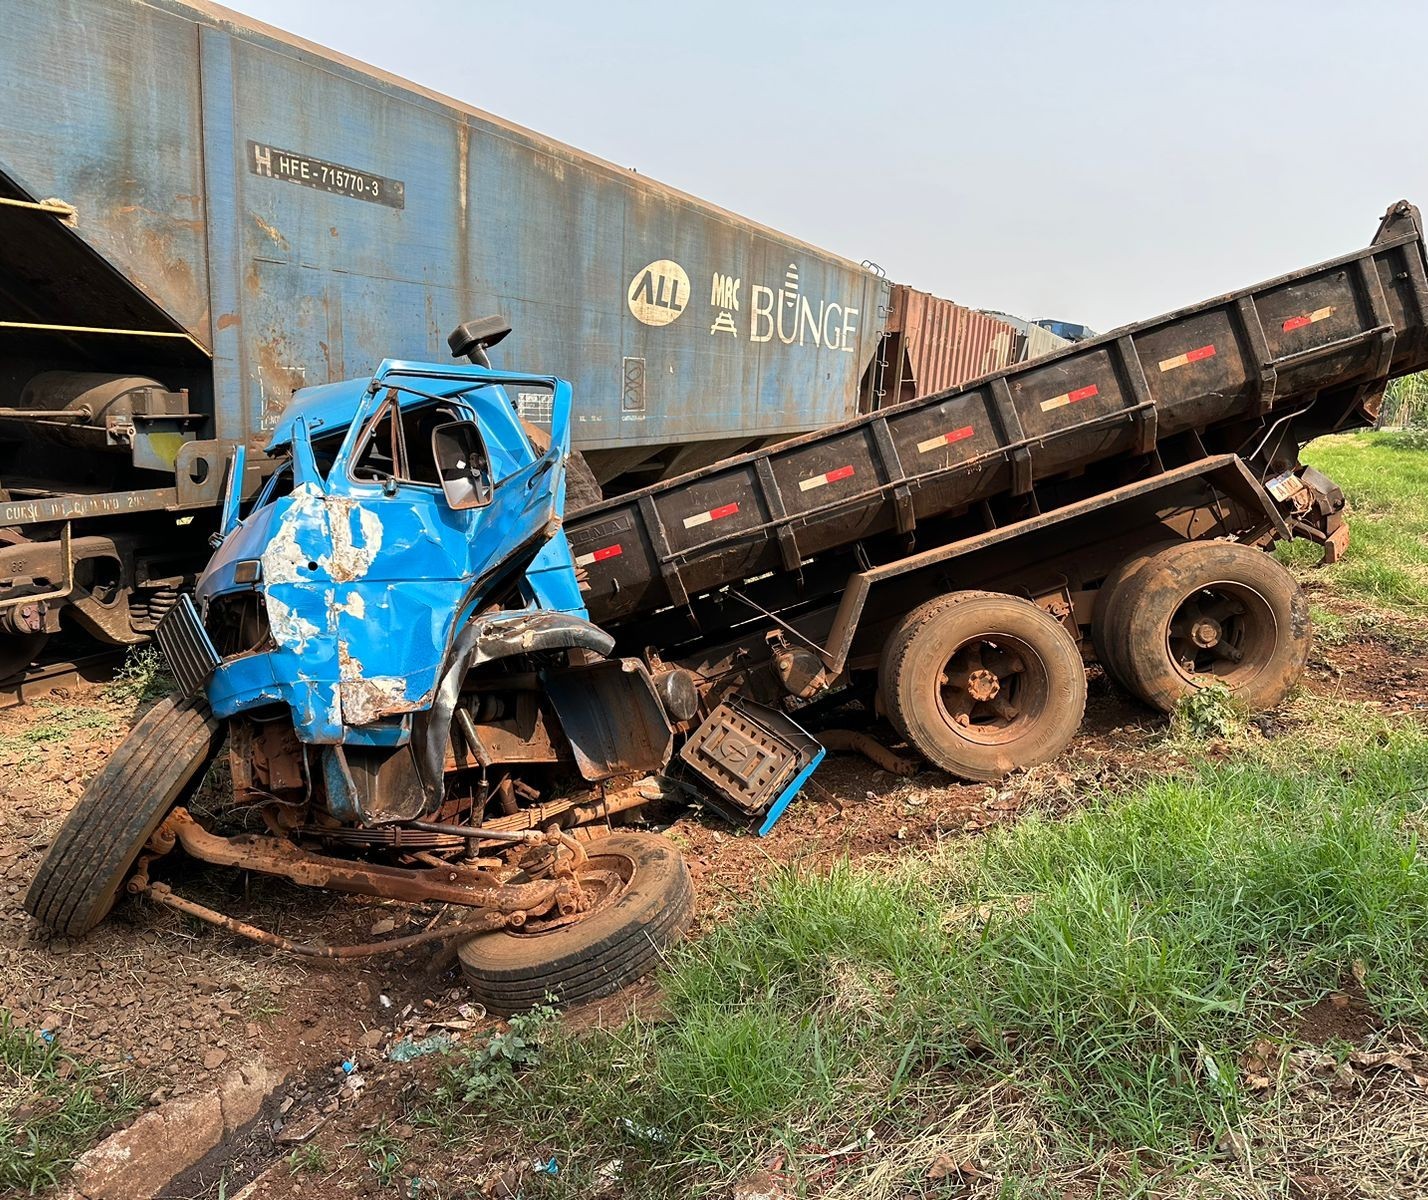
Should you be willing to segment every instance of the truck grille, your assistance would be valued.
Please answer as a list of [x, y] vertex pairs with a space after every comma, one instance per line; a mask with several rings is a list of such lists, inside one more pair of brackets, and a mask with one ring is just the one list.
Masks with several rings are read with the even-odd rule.
[[185, 695], [192, 695], [200, 691], [221, 660], [204, 630], [191, 597], [184, 594], [175, 606], [157, 625], [155, 635], [167, 665]]

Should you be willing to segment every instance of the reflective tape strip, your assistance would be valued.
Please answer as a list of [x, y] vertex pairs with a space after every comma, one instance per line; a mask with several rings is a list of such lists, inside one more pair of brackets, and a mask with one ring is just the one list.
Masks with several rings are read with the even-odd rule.
[[586, 566], [598, 562], [621, 556], [623, 547], [617, 544], [599, 549], [590, 553], [585, 554], [575, 557], [576, 566]]
[[1160, 361], [1159, 366], [1160, 371], [1164, 372], [1215, 356], [1216, 350], [1215, 345], [1211, 344], [1194, 349], [1182, 354]]
[[1040, 406], [1041, 410], [1045, 412], [1072, 404], [1099, 394], [1097, 385], [1092, 384], [1057, 396], [1042, 402]]
[[965, 439], [973, 436], [974, 428], [969, 425], [936, 436], [918, 443], [917, 448], [920, 453], [926, 453], [939, 448]]
[[799, 487], [801, 491], [807, 491], [854, 476], [854, 467], [850, 465], [844, 465], [832, 471], [799, 481]]
[[1282, 328], [1286, 333], [1325, 319], [1331, 316], [1335, 310], [1334, 306], [1328, 306], [1316, 310], [1310, 313], [1293, 317], [1284, 321]]
[[739, 510], [739, 503], [733, 503], [685, 518], [683, 522], [684, 527], [688, 529], [737, 514]]

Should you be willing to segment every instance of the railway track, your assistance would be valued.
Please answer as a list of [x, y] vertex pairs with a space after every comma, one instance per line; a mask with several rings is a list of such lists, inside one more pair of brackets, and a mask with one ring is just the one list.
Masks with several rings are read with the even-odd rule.
[[56, 689], [82, 682], [101, 682], [112, 678], [115, 671], [124, 661], [125, 653], [123, 649], [115, 648], [91, 654], [34, 663], [22, 673], [0, 681], [0, 709], [22, 706], [37, 698], [51, 694]]

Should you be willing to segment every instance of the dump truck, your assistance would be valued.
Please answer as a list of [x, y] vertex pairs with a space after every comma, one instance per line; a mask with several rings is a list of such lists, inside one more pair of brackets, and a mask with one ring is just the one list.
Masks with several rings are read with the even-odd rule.
[[[1299, 584], [1268, 550], [1286, 538], [1311, 538], [1332, 560], [1348, 545], [1341, 491], [1298, 459], [1301, 445], [1322, 434], [1372, 424], [1387, 380], [1428, 366], [1428, 269], [1419, 211], [1403, 201], [1390, 207], [1369, 247], [907, 403], [564, 514], [574, 395], [565, 380], [490, 369], [489, 355], [511, 330], [500, 318], [469, 322], [449, 338], [463, 365], [385, 361], [372, 377], [300, 392], [266, 448], [282, 465], [251, 509], [242, 508], [242, 456], [231, 463], [219, 545], [196, 590], [159, 623], [159, 641], [184, 691], [151, 709], [91, 783], [52, 844], [27, 894], [28, 910], [54, 931], [78, 936], [103, 918], [123, 890], [299, 954], [360, 955], [454, 939], [470, 986], [492, 1011], [594, 996], [636, 978], [689, 921], [690, 878], [674, 846], [654, 833], [621, 827], [621, 814], [690, 795], [767, 833], [830, 747], [919, 758], [964, 780], [990, 780], [1057, 755], [1077, 734], [1090, 664], [1160, 711], [1204, 687], [1221, 686], [1258, 710], [1278, 705], [1304, 669], [1313, 631]], [[467, 915], [384, 943], [343, 947], [300, 945], [183, 896], [161, 875], [177, 849], [195, 859], [336, 890], [451, 906]], [[234, 809], [260, 819], [264, 832], [225, 833], [190, 810], [189, 796], [226, 743]], [[548, 445], [529, 441], [512, 397], [540, 390], [554, 415]]]

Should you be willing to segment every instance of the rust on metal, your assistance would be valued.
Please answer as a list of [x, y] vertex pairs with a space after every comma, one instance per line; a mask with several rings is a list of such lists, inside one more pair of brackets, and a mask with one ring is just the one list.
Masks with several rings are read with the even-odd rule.
[[868, 734], [855, 730], [820, 730], [817, 735], [819, 742], [828, 750], [860, 753], [881, 768], [899, 777], [912, 777], [918, 773], [921, 764], [916, 760], [897, 754]]
[[1019, 336], [1016, 328], [1003, 320], [903, 285], [895, 285], [891, 291], [883, 357], [882, 407], [960, 386], [969, 379], [1004, 368], [1012, 362]]
[[201, 861], [281, 877], [299, 885], [412, 902], [432, 901], [489, 908], [505, 913], [540, 912], [569, 899], [567, 893], [577, 889], [567, 876], [516, 884], [502, 881], [489, 870], [461, 863], [419, 869], [341, 859], [314, 853], [283, 839], [260, 835], [219, 836], [198, 824], [185, 808], [176, 808], [161, 826], [161, 837], [173, 836], [188, 855]]
[[167, 884], [146, 884], [140, 891], [164, 906], [227, 930], [239, 936], [301, 956], [331, 959], [355, 959], [400, 951], [436, 941], [461, 939], [502, 928], [509, 919], [507, 914], [489, 910], [470, 920], [429, 929], [412, 934], [372, 942], [332, 946], [298, 942], [227, 915], [176, 894]]

